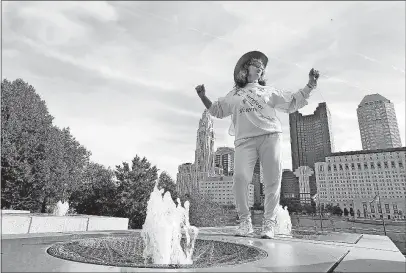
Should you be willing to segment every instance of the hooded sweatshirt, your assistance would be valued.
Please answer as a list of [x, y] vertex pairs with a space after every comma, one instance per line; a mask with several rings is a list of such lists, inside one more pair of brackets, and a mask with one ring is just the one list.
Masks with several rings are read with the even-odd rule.
[[224, 97], [220, 97], [217, 101], [213, 102], [209, 110], [210, 114], [218, 118], [223, 118], [231, 115], [232, 122], [229, 130], [229, 134], [235, 137], [235, 141], [251, 137], [272, 133], [281, 133], [282, 129], [280, 120], [276, 115], [276, 110], [286, 113], [292, 113], [308, 104], [307, 100], [312, 89], [307, 86], [294, 93], [280, 90], [270, 86], [262, 86], [257, 83], [248, 83], [245, 87], [241, 88], [237, 87], [232, 90]]

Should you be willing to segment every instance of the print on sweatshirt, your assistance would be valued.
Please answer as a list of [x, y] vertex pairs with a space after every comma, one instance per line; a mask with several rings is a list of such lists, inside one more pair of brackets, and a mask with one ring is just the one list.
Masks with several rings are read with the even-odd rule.
[[306, 86], [295, 93], [280, 90], [270, 86], [262, 86], [257, 83], [249, 83], [243, 88], [235, 88], [224, 97], [220, 97], [217, 101], [213, 102], [209, 110], [210, 114], [218, 118], [223, 118], [231, 115], [232, 122], [229, 131], [230, 135], [235, 136], [235, 140], [277, 132], [282, 132], [280, 121], [276, 115], [276, 110], [286, 113], [292, 113], [308, 104], [307, 100], [312, 89]]

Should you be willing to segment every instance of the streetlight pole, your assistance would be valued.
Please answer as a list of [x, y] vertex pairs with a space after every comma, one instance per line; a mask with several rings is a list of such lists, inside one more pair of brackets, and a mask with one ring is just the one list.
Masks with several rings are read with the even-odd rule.
[[382, 216], [383, 223], [384, 233], [385, 237], [387, 235], [386, 232], [385, 218], [384, 211], [382, 207], [380, 196], [379, 191], [379, 186], [377, 182], [377, 189], [378, 193], [377, 193], [379, 204], [379, 206], [381, 207], [383, 218]]
[[323, 231], [322, 219], [322, 215], [321, 202], [319, 198], [319, 207], [320, 219], [321, 231]]
[[319, 198], [318, 193], [317, 193], [312, 197], [310, 198], [316, 203], [316, 207], [317, 207], [317, 203], [316, 202], [318, 201], [319, 208], [320, 220], [320, 225], [321, 231], [323, 231], [322, 220], [322, 214], [321, 205], [320, 196]]

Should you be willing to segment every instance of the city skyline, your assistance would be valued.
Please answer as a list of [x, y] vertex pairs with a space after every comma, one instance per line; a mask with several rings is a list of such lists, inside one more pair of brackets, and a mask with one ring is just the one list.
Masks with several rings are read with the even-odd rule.
[[[311, 114], [320, 102], [326, 102], [330, 110], [336, 151], [362, 150], [356, 110], [363, 97], [369, 94], [379, 93], [394, 103], [402, 145], [405, 146], [405, 23], [405, 2], [329, 2], [322, 5], [317, 2], [294, 2], [295, 9], [290, 2], [36, 2], [2, 2], [3, 79], [12, 80], [21, 78], [35, 87], [37, 92], [46, 103], [55, 125], [70, 128], [74, 137], [92, 153], [91, 160], [113, 168], [123, 162], [129, 162], [135, 155], [144, 156], [161, 170], [165, 170], [175, 179], [179, 164], [193, 162], [196, 143], [196, 127], [204, 108], [194, 89], [196, 85], [205, 83], [208, 97], [213, 101], [232, 89], [232, 72], [239, 57], [246, 52], [256, 48], [269, 56], [268, 77], [270, 83], [280, 88], [295, 91], [306, 84], [308, 71], [313, 67], [321, 71], [319, 85], [309, 99], [309, 105], [299, 111], [304, 115]], [[219, 120], [214, 118], [214, 130], [216, 134], [214, 149], [221, 146], [233, 147], [233, 138], [227, 135], [230, 119]], [[283, 125], [283, 168], [291, 168], [289, 117], [282, 113], [277, 113]]]

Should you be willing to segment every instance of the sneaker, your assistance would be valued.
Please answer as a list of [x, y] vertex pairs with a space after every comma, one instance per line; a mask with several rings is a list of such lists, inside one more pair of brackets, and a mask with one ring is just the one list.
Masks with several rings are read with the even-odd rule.
[[263, 223], [262, 228], [261, 237], [267, 239], [273, 239], [275, 236], [275, 231], [276, 221], [274, 220], [264, 220]]
[[249, 219], [241, 219], [239, 226], [236, 233], [237, 236], [241, 236], [244, 237], [253, 235], [254, 232], [251, 220]]

